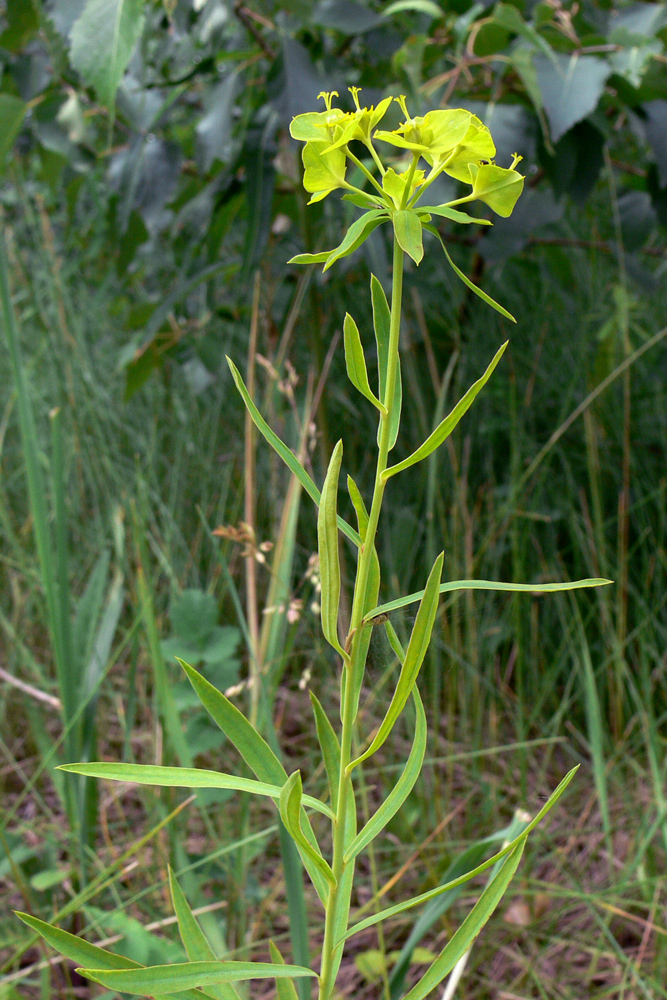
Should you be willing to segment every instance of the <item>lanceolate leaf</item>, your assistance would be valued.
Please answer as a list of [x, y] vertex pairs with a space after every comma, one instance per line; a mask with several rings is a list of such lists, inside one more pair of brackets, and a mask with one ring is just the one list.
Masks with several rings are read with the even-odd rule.
[[387, 738], [406, 703], [421, 668], [430, 640], [438, 604], [438, 592], [444, 559], [443, 552], [437, 558], [431, 571], [414, 624], [395, 691], [385, 717], [368, 749], [348, 766], [349, 771], [376, 752]]
[[492, 225], [492, 223], [489, 219], [475, 218], [470, 216], [466, 213], [460, 211], [446, 206], [425, 206], [419, 205], [417, 210], [421, 213], [427, 213], [446, 218], [461, 224], [469, 224]]
[[456, 427], [490, 377], [508, 345], [507, 340], [498, 350], [482, 377], [473, 384], [449, 414], [443, 420], [423, 444], [411, 455], [401, 462], [387, 469], [384, 474], [385, 479], [423, 460], [440, 446], [453, 431]]
[[461, 876], [424, 893], [383, 910], [360, 921], [349, 929], [341, 940], [346, 940], [376, 924], [427, 902], [483, 873], [507, 856], [511, 852], [533, 831], [562, 795], [578, 770], [579, 764], [568, 772], [544, 805], [526, 827], [508, 844], [493, 856]]
[[[320, 492], [309, 475], [292, 452], [271, 429], [262, 416], [250, 396], [238, 370], [229, 357], [227, 357], [228, 364], [238, 390], [256, 427], [297, 478], [316, 505], [320, 504]], [[357, 546], [361, 546], [361, 539], [357, 532], [338, 515], [338, 528]]]
[[142, 33], [144, 21], [144, 0], [86, 0], [85, 7], [72, 28], [70, 53], [72, 65], [81, 75], [87, 84], [94, 87], [101, 103], [110, 108], [114, 104], [116, 92], [137, 42]]
[[372, 209], [352, 223], [340, 245], [330, 253], [323, 271], [328, 270], [337, 260], [349, 255], [360, 246], [377, 227], [388, 218], [387, 212], [377, 209]]
[[[171, 896], [175, 914], [177, 918], [180, 935], [187, 954], [190, 961], [217, 961], [217, 957], [194, 915], [185, 896], [176, 879], [173, 871], [170, 866], [168, 870]], [[216, 1000], [239, 1000], [239, 994], [231, 983], [210, 984], [207, 988], [207, 993]]]
[[431, 225], [425, 223], [424, 228], [437, 237], [441, 244], [442, 248], [449, 263], [452, 268], [457, 275], [471, 291], [506, 318], [513, 322], [516, 322], [515, 318], [506, 310], [480, 288], [476, 285], [456, 266], [451, 258], [437, 229]]
[[[521, 584], [481, 580], [464, 580], [448, 582], [440, 585], [439, 592], [443, 594], [463, 590], [479, 590], [509, 592], [519, 592], [537, 594], [567, 591], [577, 589], [596, 587], [610, 584], [614, 581], [604, 578], [590, 578], [560, 583], [532, 584]], [[425, 591], [420, 591], [376, 607], [366, 614], [364, 621], [369, 622], [374, 618], [382, 614], [386, 614], [421, 600]]]
[[422, 224], [415, 210], [401, 210], [394, 213], [393, 217], [394, 229], [399, 245], [418, 265], [423, 257]]
[[107, 971], [80, 968], [76, 970], [82, 975], [110, 989], [125, 993], [153, 996], [173, 994], [192, 987], [206, 988], [210, 984], [272, 978], [315, 976], [313, 971], [300, 966], [231, 961], [227, 962], [195, 962], [117, 971]]
[[357, 516], [360, 538], [364, 541], [369, 518], [363, 499], [355, 481], [348, 475], [347, 479], [348, 491]]
[[[17, 916], [26, 924], [38, 933], [55, 949], [73, 963], [91, 965], [100, 970], [143, 969], [140, 964], [121, 955], [116, 954], [89, 943], [78, 936], [51, 925], [31, 915], [15, 911]], [[194, 988], [178, 993], [178, 1000], [205, 1000], [205, 994]]]
[[492, 878], [472, 910], [419, 982], [405, 996], [404, 1000], [424, 1000], [442, 981], [451, 971], [473, 942], [493, 913], [512, 879], [520, 862], [525, 844], [525, 835], [507, 857], [498, 873]]
[[312, 691], [309, 692], [315, 716], [317, 734], [329, 783], [332, 806], [335, 810], [338, 799], [340, 760], [340, 748], [337, 736], [320, 702]]
[[[203, 769], [108, 762], [90, 762], [78, 764], [62, 765], [58, 769], [92, 777], [165, 787], [204, 788], [221, 788], [266, 796], [278, 801], [282, 785], [274, 784]], [[333, 812], [326, 804], [310, 796], [304, 796], [304, 805], [333, 818]]]
[[426, 749], [427, 727], [426, 718], [421, 698], [417, 686], [413, 685], [412, 694], [415, 705], [416, 721], [414, 741], [407, 763], [397, 783], [377, 811], [369, 820], [352, 842], [345, 853], [345, 862], [355, 857], [375, 838], [402, 806], [415, 784], [420, 774]]
[[312, 264], [325, 262], [333, 251], [326, 251], [314, 254], [308, 253], [304, 253], [296, 255], [287, 262], [289, 264]]
[[300, 849], [309, 856], [327, 882], [333, 887], [336, 883], [330, 866], [324, 859], [319, 849], [311, 844], [304, 834], [301, 825], [302, 787], [300, 772], [296, 770], [288, 779], [281, 792], [280, 801], [280, 812], [281, 818], [286, 828]]
[[[299, 1000], [298, 994], [293, 982], [289, 979], [276, 979], [276, 988], [278, 1000]], [[286, 964], [280, 952], [272, 939], [269, 943], [270, 955], [273, 963], [282, 965]]]
[[347, 658], [338, 639], [337, 629], [341, 586], [338, 544], [337, 507], [337, 491], [343, 450], [342, 441], [339, 441], [333, 451], [323, 486], [319, 508], [317, 525], [321, 588], [320, 600], [322, 629], [325, 638], [329, 643], [342, 657]]
[[[376, 339], [378, 359], [379, 389], [379, 399], [385, 404], [387, 370], [388, 364], [391, 314], [388, 302], [381, 284], [375, 275], [371, 275], [371, 293], [374, 328]], [[389, 451], [393, 448], [396, 442], [400, 421], [402, 394], [401, 371], [399, 358], [393, 404], [391, 410], [391, 422], [389, 440]], [[378, 428], [378, 444], [380, 437], [380, 428]]]
[[351, 382], [359, 391], [363, 395], [379, 409], [384, 411], [385, 409], [382, 403], [375, 397], [370, 388], [362, 343], [357, 325], [352, 317], [346, 312], [344, 323], [344, 345], [347, 373]]
[[259, 781], [281, 788], [287, 778], [287, 773], [275, 754], [255, 728], [226, 696], [211, 684], [197, 671], [183, 660], [178, 659], [202, 704], [230, 741], [236, 748]]

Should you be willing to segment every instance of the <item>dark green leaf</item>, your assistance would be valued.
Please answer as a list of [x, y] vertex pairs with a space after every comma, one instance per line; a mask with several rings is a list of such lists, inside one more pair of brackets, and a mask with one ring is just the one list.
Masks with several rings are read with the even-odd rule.
[[596, 108], [612, 70], [608, 62], [594, 55], [581, 56], [576, 53], [570, 56], [553, 52], [548, 56], [539, 53], [533, 58], [543, 104], [549, 123], [552, 142], [556, 142], [574, 125], [586, 117]]
[[27, 111], [27, 104], [17, 97], [3, 92], [0, 96], [0, 168], [4, 158], [11, 148], [20, 129]]
[[136, 44], [142, 33], [144, 22], [144, 0], [87, 0], [85, 7], [72, 28], [70, 55], [72, 65], [81, 75], [87, 84], [94, 87], [101, 103], [108, 107], [113, 107], [117, 90]]

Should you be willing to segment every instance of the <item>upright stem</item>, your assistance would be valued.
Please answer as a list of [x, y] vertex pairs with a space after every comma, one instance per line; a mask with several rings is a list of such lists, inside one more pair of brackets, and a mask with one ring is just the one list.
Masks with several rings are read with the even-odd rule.
[[349, 905], [349, 901], [341, 898], [341, 879], [345, 872], [346, 818], [353, 790], [351, 773], [347, 770], [351, 760], [351, 747], [356, 708], [356, 697], [352, 680], [358, 667], [360, 627], [366, 609], [364, 605], [385, 485], [383, 475], [387, 467], [392, 413], [399, 362], [399, 344], [403, 275], [403, 252], [394, 236], [390, 332], [384, 403], [386, 410], [380, 417], [380, 434], [375, 481], [368, 525], [359, 556], [348, 640], [350, 644], [350, 662], [344, 669], [341, 687], [342, 707], [341, 751], [338, 800], [335, 804], [336, 816], [333, 826], [333, 851], [332, 868], [337, 887], [330, 889], [326, 910], [320, 981], [319, 1000], [330, 1000], [335, 982], [336, 965], [334, 948], [335, 920], [339, 907]]

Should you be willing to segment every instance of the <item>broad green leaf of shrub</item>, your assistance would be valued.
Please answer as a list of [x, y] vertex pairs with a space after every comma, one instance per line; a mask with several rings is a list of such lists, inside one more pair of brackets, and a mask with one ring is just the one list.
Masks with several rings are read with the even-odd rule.
[[86, 83], [94, 88], [101, 103], [110, 109], [114, 104], [117, 90], [144, 26], [144, 0], [87, 0], [85, 7], [72, 28], [70, 54], [72, 66], [79, 72]]
[[534, 58], [537, 80], [549, 125], [552, 141], [556, 142], [574, 125], [590, 114], [596, 107], [603, 92], [605, 84], [613, 70], [608, 62], [596, 56], [569, 55], [554, 53], [549, 58], [539, 53]]
[[23, 122], [28, 106], [18, 97], [5, 93], [0, 93], [0, 167], [6, 154], [10, 150]]

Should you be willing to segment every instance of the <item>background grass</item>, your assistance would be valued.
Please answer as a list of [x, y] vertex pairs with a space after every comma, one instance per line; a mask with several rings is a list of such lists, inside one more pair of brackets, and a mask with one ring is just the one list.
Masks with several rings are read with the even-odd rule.
[[[419, 443], [442, 411], [482, 372], [503, 337], [512, 345], [490, 385], [446, 447], [408, 477], [392, 479], [380, 541], [385, 600], [421, 587], [434, 554], [445, 545], [445, 576], [541, 581], [602, 574], [617, 582], [605, 591], [540, 597], [469, 593], [445, 603], [423, 682], [432, 731], [425, 777], [375, 849], [358, 905], [402, 871], [386, 900], [438, 884], [451, 861], [476, 839], [506, 825], [517, 807], [534, 813], [571, 764], [583, 763], [574, 785], [534, 840], [501, 911], [471, 953], [457, 996], [466, 997], [659, 997], [667, 994], [665, 732], [666, 715], [665, 350], [659, 342], [596, 398], [532, 467], [551, 436], [600, 383], [665, 325], [664, 297], [633, 282], [619, 258], [595, 246], [532, 245], [509, 263], [484, 263], [473, 248], [457, 247], [458, 256], [518, 318], [514, 329], [456, 287], [434, 247], [421, 269], [407, 272], [402, 356], [406, 400], [399, 459]], [[180, 697], [178, 668], [159, 643], [175, 633], [173, 607], [185, 590], [205, 591], [214, 597], [218, 624], [239, 629], [235, 655], [245, 678], [249, 660], [243, 638], [253, 613], [262, 621], [274, 554], [257, 564], [257, 605], [247, 602], [244, 572], [257, 549], [211, 532], [247, 519], [243, 409], [222, 361], [223, 349], [244, 366], [252, 300], [231, 309], [231, 289], [220, 281], [214, 313], [206, 295], [188, 302], [188, 320], [218, 351], [205, 384], [191, 356], [169, 361], [127, 401], [120, 361], [128, 340], [123, 326], [132, 308], [96, 246], [94, 211], [86, 215], [89, 245], [24, 189], [20, 212], [10, 212], [6, 243], [27, 391], [35, 418], [34, 452], [42, 475], [56, 573], [73, 615], [102, 553], [123, 582], [124, 600], [118, 628], [100, 670], [96, 712], [99, 757], [153, 762], [189, 756], [208, 766], [236, 766], [224, 743], [215, 743]], [[275, 814], [202, 795], [135, 851], [124, 852], [163, 821], [184, 796], [102, 785], [96, 828], [87, 842], [55, 781], [49, 754], [63, 752], [63, 730], [43, 574], [33, 540], [36, 522], [26, 489], [26, 453], [18, 428], [16, 387], [6, 353], [0, 359], [0, 527], [2, 539], [0, 716], [3, 798], [0, 943], [4, 965], [0, 986], [5, 996], [86, 996], [88, 988], [61, 964], [41, 966], [44, 955], [8, 912], [15, 907], [49, 919], [65, 910], [62, 924], [95, 940], [121, 935], [117, 947], [139, 961], [174, 960], [179, 955], [166, 888], [167, 862], [172, 864], [217, 953], [265, 955], [268, 936], [288, 940]], [[312, 428], [306, 428], [307, 456], [317, 481], [340, 428], [350, 429], [344, 461], [364, 491], [371, 421], [344, 381], [340, 325], [346, 307], [369, 333], [368, 260], [360, 256], [328, 282], [313, 274], [304, 285], [282, 269], [290, 237], [275, 236], [259, 273], [258, 342], [257, 399], [294, 448], [307, 387], [322, 389]], [[299, 619], [285, 624], [284, 661], [267, 680], [266, 703], [286, 758], [319, 791], [324, 777], [310, 766], [315, 741], [306, 686], [335, 712], [333, 670], [310, 605], [317, 597], [307, 566], [315, 545], [314, 512], [307, 497], [301, 505], [290, 576]], [[254, 542], [279, 542], [287, 477], [261, 441], [255, 451]], [[346, 995], [380, 996], [364, 953], [400, 949], [411, 927], [399, 922], [354, 943], [341, 983]], [[373, 648], [364, 705], [364, 729], [382, 717], [391, 659], [380, 641]], [[388, 746], [364, 772], [369, 805], [380, 798], [401, 753]], [[559, 240], [588, 242], [590, 215], [609, 203], [606, 191], [597, 205], [560, 223]], [[423, 944], [436, 950], [469, 902], [463, 893], [430, 931]], [[48, 413], [60, 408], [62, 458], [54, 451]], [[59, 521], [52, 482], [61, 461], [64, 514]], [[315, 951], [321, 926], [311, 907], [310, 944]], [[158, 944], [143, 933], [137, 921], [158, 924]], [[57, 562], [59, 524], [68, 568]]]

